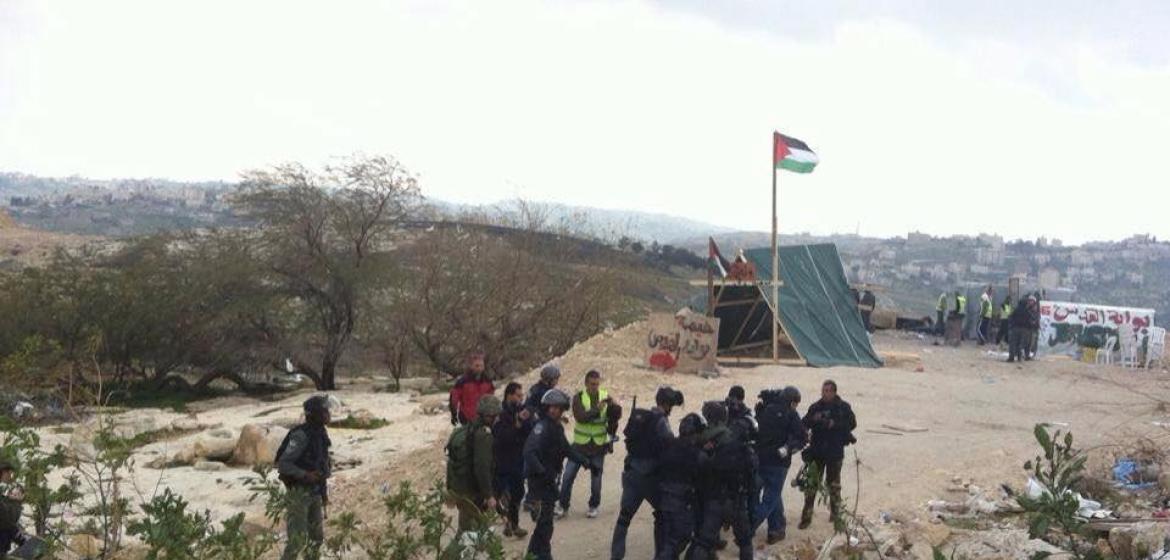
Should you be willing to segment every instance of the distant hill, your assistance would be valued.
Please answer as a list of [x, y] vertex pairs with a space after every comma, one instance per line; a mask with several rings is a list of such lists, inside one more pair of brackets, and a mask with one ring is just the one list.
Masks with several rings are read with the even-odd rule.
[[[80, 177], [49, 178], [17, 173], [0, 173], [0, 206], [19, 222], [44, 230], [91, 235], [120, 236], [154, 233], [161, 230], [233, 225], [242, 223], [232, 212], [225, 199], [237, 186], [227, 182], [182, 182], [163, 179], [127, 179], [99, 180]], [[428, 203], [440, 217], [478, 217], [485, 221], [523, 226], [534, 220], [541, 222], [541, 228], [609, 242], [616, 242], [623, 237], [648, 243], [676, 244], [684, 240], [733, 230], [693, 220], [659, 213], [603, 209], [528, 201], [506, 201], [485, 205], [469, 205], [431, 199]]]
[[[486, 216], [519, 226], [539, 225], [546, 229], [561, 230], [574, 235], [593, 238], [613, 243], [624, 237], [635, 240], [680, 246], [686, 240], [715, 233], [729, 233], [735, 230], [691, 219], [659, 213], [625, 210], [617, 210], [549, 203], [513, 200], [484, 205], [471, 205], [432, 200], [435, 207], [447, 215], [460, 216]], [[542, 224], [525, 224], [526, 218], [533, 218]]]

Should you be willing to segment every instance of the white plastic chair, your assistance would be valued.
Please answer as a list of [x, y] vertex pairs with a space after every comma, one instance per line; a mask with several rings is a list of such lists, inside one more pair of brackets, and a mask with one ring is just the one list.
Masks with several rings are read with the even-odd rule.
[[1145, 368], [1149, 370], [1151, 363], [1156, 362], [1161, 366], [1163, 358], [1165, 347], [1166, 329], [1161, 327], [1151, 327], [1149, 331], [1147, 349], [1145, 363]]
[[1113, 362], [1113, 352], [1118, 340], [1117, 336], [1108, 336], [1102, 346], [1096, 350], [1095, 361], [1096, 364], [1100, 364], [1111, 365]]
[[1125, 324], [1119, 325], [1118, 334], [1121, 351], [1119, 364], [1123, 367], [1136, 368], [1138, 365], [1138, 356], [1139, 345], [1137, 337], [1137, 333], [1132, 324]]

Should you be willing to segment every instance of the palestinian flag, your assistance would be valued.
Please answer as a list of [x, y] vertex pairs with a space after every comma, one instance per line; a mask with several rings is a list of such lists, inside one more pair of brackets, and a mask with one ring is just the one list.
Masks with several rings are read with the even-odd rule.
[[727, 277], [730, 264], [721, 254], [713, 238], [709, 237], [709, 255], [708, 264], [711, 271], [720, 278]]
[[806, 143], [800, 140], [786, 136], [774, 131], [774, 168], [780, 168], [799, 173], [810, 173], [819, 162], [819, 158]]

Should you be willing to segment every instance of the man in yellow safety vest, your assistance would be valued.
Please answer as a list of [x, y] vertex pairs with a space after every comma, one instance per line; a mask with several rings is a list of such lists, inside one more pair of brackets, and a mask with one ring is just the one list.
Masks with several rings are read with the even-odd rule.
[[[601, 373], [591, 369], [585, 376], [585, 389], [574, 396], [570, 405], [575, 422], [572, 441], [574, 447], [589, 461], [591, 467], [591, 482], [587, 518], [597, 518], [600, 503], [602, 478], [605, 456], [612, 451], [612, 444], [621, 413], [621, 409], [601, 386]], [[584, 466], [570, 459], [567, 463], [555, 512], [559, 518], [566, 515], [570, 505], [572, 489], [577, 473]]]
[[967, 297], [958, 290], [954, 290], [955, 302], [955, 307], [952, 314], [959, 320], [960, 326], [960, 341], [965, 339], [965, 320], [967, 305]]
[[944, 290], [939, 296], [936, 308], [936, 318], [935, 331], [937, 335], [941, 336], [945, 331], [945, 324], [948, 295]]
[[980, 319], [978, 327], [979, 345], [983, 345], [990, 341], [990, 329], [994, 310], [993, 297], [993, 288], [989, 286], [981, 296], [980, 305]]
[[1008, 339], [1010, 328], [1009, 318], [1013, 311], [1013, 307], [1011, 303], [1011, 299], [1009, 295], [1003, 301], [1000, 308], [999, 319], [999, 327], [996, 342], [998, 346]]

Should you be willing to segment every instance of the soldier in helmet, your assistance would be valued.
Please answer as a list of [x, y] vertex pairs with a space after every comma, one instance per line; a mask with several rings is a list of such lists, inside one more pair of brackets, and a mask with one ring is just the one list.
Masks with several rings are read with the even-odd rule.
[[751, 524], [745, 489], [751, 489], [753, 475], [752, 452], [742, 440], [734, 435], [727, 425], [728, 412], [725, 403], [720, 401], [707, 401], [701, 409], [708, 425], [701, 437], [708, 455], [700, 474], [701, 478], [705, 482], [699, 490], [699, 500], [701, 511], [693, 542], [686, 556], [687, 560], [705, 560], [713, 557], [719, 542], [719, 533], [725, 518], [730, 517], [740, 560], [751, 560], [753, 556]]
[[293, 428], [286, 436], [277, 452], [276, 463], [280, 479], [288, 489], [287, 531], [289, 537], [281, 560], [294, 560], [303, 553], [305, 558], [315, 560], [324, 537], [323, 530], [324, 509], [328, 504], [327, 481], [331, 474], [329, 450], [331, 445], [327, 432], [327, 426], [331, 419], [328, 397], [318, 395], [310, 398], [303, 403], [305, 422]]
[[455, 429], [450, 436], [446, 448], [448, 457], [447, 470], [447, 488], [459, 512], [457, 531], [457, 536], [469, 531], [477, 531], [482, 528], [485, 514], [497, 508], [494, 488], [495, 466], [493, 451], [494, 443], [491, 427], [501, 412], [501, 401], [494, 395], [484, 395], [479, 398], [476, 408], [477, 416], [471, 422]]
[[533, 504], [532, 513], [536, 524], [531, 536], [527, 550], [528, 555], [539, 560], [552, 560], [551, 539], [553, 532], [554, 509], [558, 498], [557, 480], [562, 470], [566, 456], [590, 471], [594, 468], [588, 459], [570, 445], [565, 435], [561, 419], [570, 405], [570, 399], [563, 391], [553, 388], [546, 391], [541, 399], [541, 409], [539, 418], [524, 446], [524, 467], [529, 496]]
[[701, 446], [700, 435], [707, 427], [706, 421], [699, 414], [691, 413], [683, 417], [679, 425], [678, 437], [669, 441], [662, 454], [662, 462], [659, 472], [659, 516], [662, 527], [662, 543], [655, 555], [655, 560], [678, 560], [693, 535], [696, 513], [695, 506], [698, 477], [706, 455]]
[[554, 364], [548, 364], [542, 368], [539, 375], [540, 379], [530, 387], [524, 406], [529, 412], [531, 416], [536, 417], [542, 409], [542, 398], [548, 391], [554, 388], [558, 385], [561, 374], [560, 368]]

